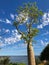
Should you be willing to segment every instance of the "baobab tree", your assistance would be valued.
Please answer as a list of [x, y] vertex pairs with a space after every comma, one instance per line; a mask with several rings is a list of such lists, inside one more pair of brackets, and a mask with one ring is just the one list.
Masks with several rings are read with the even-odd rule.
[[[25, 42], [26, 44], [27, 42], [27, 47], [28, 61], [28, 65], [36, 65], [35, 60], [34, 52], [32, 44], [32, 42], [34, 42], [33, 38], [38, 34], [39, 31], [36, 27], [35, 29], [33, 25], [35, 25], [39, 22], [40, 16], [44, 15], [42, 14], [44, 13], [40, 10], [38, 8], [36, 4], [37, 3], [27, 3], [29, 4], [25, 3], [22, 7], [18, 8], [17, 11], [18, 16], [16, 17], [16, 21], [14, 22], [14, 26], [15, 26], [19, 33], [20, 35], [21, 33], [21, 40], [22, 38]], [[23, 29], [25, 26], [25, 29], [21, 30], [22, 29], [18, 26], [21, 26]]]

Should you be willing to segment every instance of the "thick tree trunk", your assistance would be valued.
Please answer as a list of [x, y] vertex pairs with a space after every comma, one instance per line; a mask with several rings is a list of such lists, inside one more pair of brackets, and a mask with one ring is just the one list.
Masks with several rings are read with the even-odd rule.
[[33, 43], [29, 44], [28, 43], [27, 47], [28, 59], [28, 65], [37, 65], [35, 64], [35, 60], [34, 51], [32, 45], [31, 44]]

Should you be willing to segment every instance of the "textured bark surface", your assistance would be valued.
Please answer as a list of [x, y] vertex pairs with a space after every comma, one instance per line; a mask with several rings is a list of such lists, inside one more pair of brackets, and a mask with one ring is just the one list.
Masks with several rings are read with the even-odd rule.
[[27, 49], [28, 57], [28, 65], [37, 65], [35, 64], [35, 60], [34, 51], [32, 45], [27, 45]]

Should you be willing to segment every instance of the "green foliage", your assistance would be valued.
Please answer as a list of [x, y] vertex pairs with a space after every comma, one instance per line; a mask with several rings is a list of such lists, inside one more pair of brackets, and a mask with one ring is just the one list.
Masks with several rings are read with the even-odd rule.
[[38, 17], [43, 15], [43, 12], [40, 10], [38, 8], [36, 4], [36, 2], [32, 3], [27, 3], [29, 4], [25, 3], [23, 7], [21, 7], [18, 9], [19, 13], [21, 12], [25, 12], [26, 13], [27, 12], [28, 13], [28, 17], [33, 19], [35, 23], [36, 21], [37, 23]]
[[[23, 18], [18, 21], [14, 22], [14, 25], [16, 28], [18, 30], [19, 34], [23, 35], [21, 36], [21, 39], [25, 40], [27, 43], [29, 42], [32, 41], [32, 38], [34, 38], [38, 34], [39, 30], [37, 28], [33, 28], [33, 24], [36, 24], [38, 21], [39, 20], [39, 17], [43, 15], [43, 12], [42, 11], [38, 9], [37, 5], [36, 5], [36, 2], [33, 3], [27, 3], [27, 4], [25, 3], [22, 7], [20, 7], [17, 9], [18, 16], [19, 18]], [[26, 25], [26, 28], [27, 28], [26, 32], [22, 32], [21, 29], [19, 30], [18, 26], [21, 24], [23, 25], [23, 21], [25, 21], [25, 18], [28, 17], [28, 20], [29, 22], [26, 21], [24, 24], [24, 25]], [[21, 16], [19, 14], [21, 14]], [[27, 32], [27, 33], [26, 33]]]
[[6, 57], [0, 60], [0, 64], [4, 65], [8, 65], [10, 60], [9, 61], [9, 57]]
[[47, 62], [46, 63], [45, 65], [49, 65], [49, 61]]
[[42, 61], [45, 60], [49, 61], [49, 44], [48, 44], [41, 53], [40, 58]]
[[11, 63], [8, 65], [27, 65], [24, 63]]
[[19, 22], [14, 22], [13, 25], [17, 27], [19, 24]]
[[25, 63], [21, 63], [18, 65], [27, 65]]

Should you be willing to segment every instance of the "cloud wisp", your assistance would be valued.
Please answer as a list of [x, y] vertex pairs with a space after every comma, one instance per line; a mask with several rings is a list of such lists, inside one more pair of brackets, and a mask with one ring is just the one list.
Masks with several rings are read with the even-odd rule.
[[15, 17], [15, 15], [14, 14], [10, 14], [10, 16], [12, 19], [13, 21]]
[[46, 31], [46, 32], [41, 35], [43, 36], [48, 35], [49, 33], [49, 31]]
[[49, 25], [49, 12], [46, 13], [45, 12], [43, 16], [42, 17], [42, 21], [41, 19], [42, 23], [36, 27], [41, 29], [46, 26]]
[[11, 24], [11, 21], [8, 19], [6, 19], [6, 23]]
[[[17, 33], [19, 32], [15, 29], [16, 30], [12, 30], [11, 36], [6, 38], [7, 37], [2, 38], [0, 35], [0, 43], [1, 41], [0, 46], [0, 47], [4, 47], [3, 46], [16, 43], [22, 39], [20, 39], [21, 35]], [[7, 28], [6, 32], [10, 32]]]
[[8, 18], [4, 19], [6, 20], [0, 19], [0, 22], [3, 22], [9, 24], [13, 24], [11, 22]]
[[49, 42], [47, 41], [40, 40], [40, 41], [43, 46], [47, 46], [45, 45], [49, 44]]

